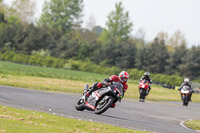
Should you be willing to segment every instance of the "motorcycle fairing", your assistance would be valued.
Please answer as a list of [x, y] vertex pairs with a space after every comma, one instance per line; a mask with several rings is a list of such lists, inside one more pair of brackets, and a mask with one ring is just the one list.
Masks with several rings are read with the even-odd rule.
[[186, 94], [190, 93], [190, 87], [186, 85], [185, 84], [181, 90], [181, 94]]
[[109, 97], [104, 97], [104, 95], [112, 95], [118, 99], [122, 99], [120, 98], [122, 94], [123, 96], [123, 89], [122, 91], [123, 85], [121, 83], [117, 82], [113, 82], [113, 85], [112, 85], [108, 87], [102, 88], [93, 92], [92, 93], [89, 97], [85, 103], [86, 107], [89, 110], [93, 110], [91, 111], [95, 110], [95, 109], [97, 102], [98, 102], [104, 98], [105, 100]]
[[97, 101], [99, 101], [99, 100], [104, 94], [108, 93], [109, 90], [106, 88], [102, 88], [93, 92], [92, 93], [87, 100], [87, 102], [85, 102], [86, 107], [88, 110], [92, 110], [93, 111], [95, 109]]
[[144, 88], [142, 89], [148, 90], [149, 88], [149, 84], [148, 80], [144, 79], [139, 83], [139, 88]]

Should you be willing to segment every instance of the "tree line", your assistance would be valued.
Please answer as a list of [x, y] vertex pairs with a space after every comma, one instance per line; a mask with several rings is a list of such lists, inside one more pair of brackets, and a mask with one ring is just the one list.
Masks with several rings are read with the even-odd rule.
[[3, 0], [0, 0], [0, 52], [3, 54], [8, 51], [29, 56], [37, 54], [62, 60], [72, 60], [82, 62], [91, 62], [97, 65], [107, 67], [114, 67], [126, 70], [131, 69], [135, 69], [143, 71], [149, 71], [150, 73], [159, 74], [175, 75], [183, 77], [189, 77], [194, 80], [198, 79], [200, 76], [200, 46], [194, 46], [191, 48], [186, 48], [186, 39], [181, 31], [176, 31], [170, 38], [166, 32], [159, 32], [155, 39], [149, 42], [145, 42], [145, 32], [141, 29], [137, 32], [137, 36], [131, 36], [131, 32], [133, 29], [134, 25], [132, 21], [130, 21], [129, 12], [124, 9], [122, 2], [120, 2], [115, 4], [115, 9], [109, 13], [105, 28], [94, 24], [92, 19], [88, 21], [90, 27], [84, 28], [81, 27], [81, 21], [83, 6], [83, 0], [64, 0], [60, 1], [54, 0], [46, 1], [43, 8], [43, 12], [39, 20], [34, 22], [33, 19], [35, 8], [35, 3], [30, 0], [15, 0], [11, 6], [6, 5]]

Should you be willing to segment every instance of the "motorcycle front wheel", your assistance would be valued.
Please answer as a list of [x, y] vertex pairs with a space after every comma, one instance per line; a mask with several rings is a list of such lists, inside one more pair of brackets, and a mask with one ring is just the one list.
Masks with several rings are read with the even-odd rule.
[[140, 88], [139, 91], [140, 95], [140, 99], [143, 99], [144, 101], [146, 94], [146, 90], [142, 88]]
[[188, 101], [189, 103], [188, 97], [189, 96], [183, 96], [183, 106], [188, 106]]
[[81, 111], [83, 111], [85, 109], [84, 104], [85, 104], [83, 99], [79, 99], [79, 100], [76, 104], [75, 106], [76, 110]]
[[110, 96], [108, 97], [110, 98], [105, 99], [105, 97], [100, 101], [98, 103], [95, 109], [95, 114], [101, 114], [105, 112], [109, 107], [111, 107], [112, 104], [114, 100], [114, 97]]

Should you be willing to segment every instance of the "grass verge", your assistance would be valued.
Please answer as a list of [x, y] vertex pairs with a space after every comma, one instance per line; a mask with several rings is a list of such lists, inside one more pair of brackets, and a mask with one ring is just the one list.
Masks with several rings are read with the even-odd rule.
[[190, 121], [186, 121], [184, 124], [188, 127], [194, 130], [200, 131], [200, 120], [192, 120]]
[[68, 118], [54, 115], [40, 112], [31, 111], [19, 109], [14, 108], [5, 106], [0, 106], [0, 132], [15, 133], [51, 133], [49, 132], [58, 133], [91, 133], [95, 132], [112, 133], [123, 133], [121, 132], [128, 133], [148, 133], [146, 132], [136, 130], [132, 130], [125, 128], [117, 127], [109, 125], [85, 121]]

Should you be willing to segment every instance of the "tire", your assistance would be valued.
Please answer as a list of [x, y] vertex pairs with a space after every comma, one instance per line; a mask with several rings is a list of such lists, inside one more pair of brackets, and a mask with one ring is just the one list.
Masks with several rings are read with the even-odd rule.
[[84, 106], [85, 102], [84, 101], [80, 101], [84, 99], [79, 99], [79, 101], [77, 102], [75, 106], [76, 110], [81, 111], [82, 111], [86, 108]]
[[189, 100], [189, 96], [186, 96], [185, 106], [188, 106]]
[[188, 100], [185, 102], [185, 106], [188, 106], [189, 101]]
[[[110, 96], [105, 102], [107, 103], [103, 103], [105, 104], [99, 109], [98, 106], [101, 101], [100, 100], [96, 107], [95, 110], [95, 114], [101, 114], [105, 112], [109, 107], [111, 107], [112, 104], [114, 100], [114, 97]], [[102, 101], [104, 99], [103, 97]]]
[[140, 99], [145, 99], [145, 95], [146, 91], [142, 88], [140, 88]]
[[183, 102], [183, 106], [185, 106], [185, 95], [183, 95], [182, 98]]
[[183, 106], [185, 106], [185, 100], [183, 100]]
[[141, 88], [140, 87], [139, 92], [140, 96], [139, 99], [142, 99], [143, 89]]
[[184, 95], [183, 98], [183, 106], [188, 106], [188, 101], [189, 103], [188, 98], [188, 97]]

